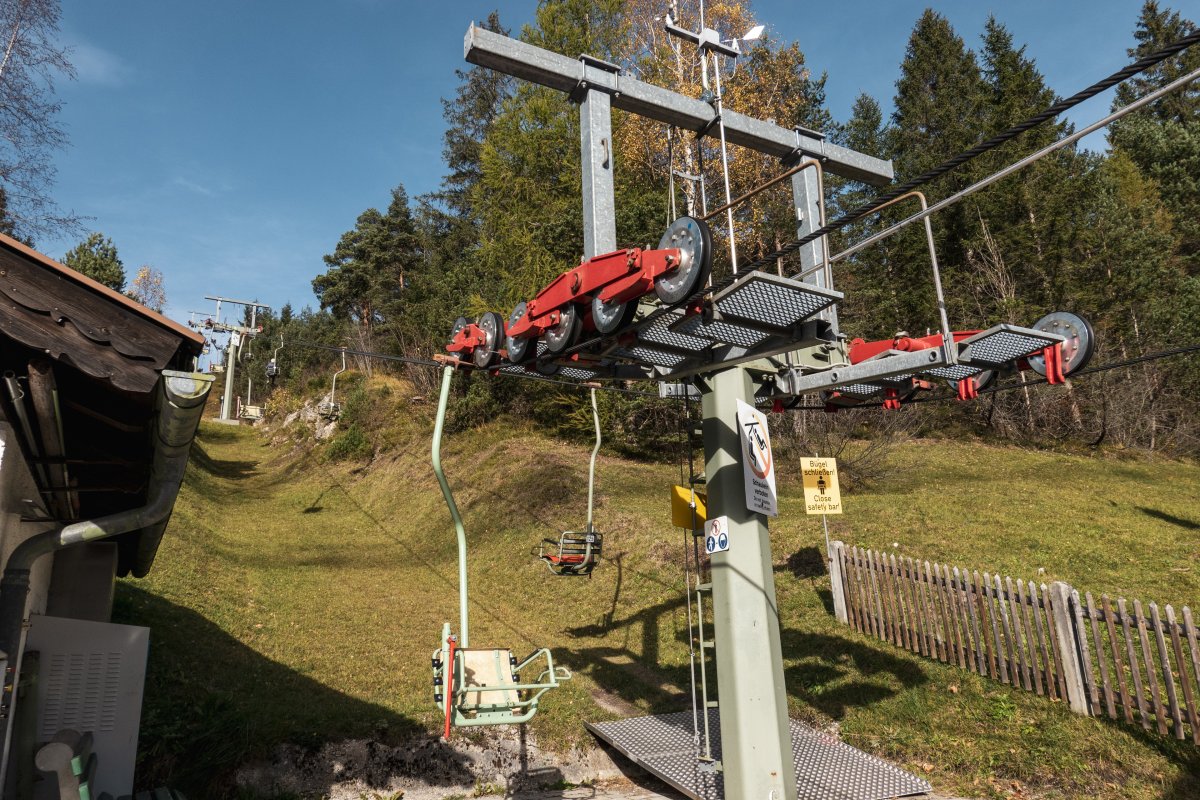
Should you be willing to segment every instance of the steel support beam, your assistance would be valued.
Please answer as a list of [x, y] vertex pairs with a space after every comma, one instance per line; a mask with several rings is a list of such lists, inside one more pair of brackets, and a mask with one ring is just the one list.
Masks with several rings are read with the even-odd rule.
[[[716, 135], [716, 111], [708, 103], [573, 59], [472, 25], [465, 35], [464, 56], [468, 62], [568, 93], [583, 86], [610, 94], [613, 107], [691, 131], [708, 131], [709, 135]], [[809, 157], [818, 159], [827, 171], [851, 179], [875, 185], [885, 185], [893, 179], [892, 162], [875, 158], [784, 127], [726, 110], [724, 124], [727, 142], [782, 159]]]
[[754, 404], [754, 385], [746, 369], [737, 367], [712, 374], [702, 395], [703, 430], [710, 519], [719, 516], [728, 517], [730, 548], [712, 555], [712, 591], [725, 797], [795, 800], [797, 793], [783, 670], [778, 613], [767, 517], [747, 510], [740, 438], [737, 426], [737, 399]]
[[580, 107], [584, 256], [588, 258], [616, 250], [615, 211], [611, 125], [611, 105], [609, 95], [602, 91], [586, 89]]
[[238, 344], [240, 340], [240, 334], [231, 336], [227, 350], [227, 362], [225, 378], [226, 383], [221, 406], [220, 419], [225, 421], [233, 419], [232, 406], [234, 387], [235, 372], [238, 356]]
[[[822, 199], [820, 175], [815, 168], [801, 169], [791, 179], [794, 204], [797, 216], [797, 239], [802, 239], [820, 227]], [[815, 270], [817, 266], [823, 263], [828, 256], [825, 237], [821, 237], [802, 246], [798, 252], [804, 282], [810, 283], [824, 289], [834, 289], [831, 275], [827, 275], [825, 270]], [[835, 334], [839, 331], [836, 304], [822, 311], [820, 317], [830, 322]]]

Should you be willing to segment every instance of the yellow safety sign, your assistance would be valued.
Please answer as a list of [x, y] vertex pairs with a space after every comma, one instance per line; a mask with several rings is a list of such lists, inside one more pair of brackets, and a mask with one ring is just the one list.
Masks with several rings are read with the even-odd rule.
[[806, 514], [842, 514], [842, 507], [837, 472], [836, 460], [832, 458], [802, 458], [802, 475]]
[[[706, 492], [694, 492], [686, 486], [675, 485], [672, 489], [672, 521], [674, 526], [690, 530], [701, 530], [707, 519], [706, 512]], [[695, 508], [693, 513], [692, 503], [693, 493], [695, 500]]]

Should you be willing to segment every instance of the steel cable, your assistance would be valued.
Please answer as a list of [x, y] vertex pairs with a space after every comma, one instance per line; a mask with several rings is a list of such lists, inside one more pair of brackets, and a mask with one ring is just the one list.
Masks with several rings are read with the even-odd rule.
[[740, 269], [758, 269], [794, 252], [805, 245], [829, 233], [835, 232], [864, 217], [903, 194], [927, 183], [959, 167], [978, 156], [1010, 141], [1025, 132], [1051, 119], [1125, 80], [1180, 53], [1200, 40], [1200, 28], [1187, 36], [1131, 64], [1064, 100], [1058, 102], [1030, 118], [956, 155], [927, 171], [855, 208], [833, 221], [801, 238], [787, 243], [775, 251]]

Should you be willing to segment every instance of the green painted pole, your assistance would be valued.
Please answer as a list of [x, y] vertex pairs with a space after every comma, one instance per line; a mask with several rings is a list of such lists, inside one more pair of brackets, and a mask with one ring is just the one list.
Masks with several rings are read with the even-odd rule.
[[754, 386], [745, 368], [735, 367], [712, 375], [702, 396], [703, 429], [708, 495], [708, 518], [728, 517], [729, 550], [712, 554], [712, 593], [725, 797], [765, 800], [795, 800], [797, 792], [781, 652], [779, 615], [773, 576], [773, 563], [766, 516], [747, 509], [741, 442], [737, 424], [737, 399], [754, 404]]
[[[595, 389], [590, 389], [590, 396], [596, 437], [596, 441], [591, 456], [589, 471], [587, 531], [590, 534], [593, 530], [593, 519], [595, 471], [598, 452], [601, 446], [601, 429]], [[589, 544], [589, 556], [590, 554], [590, 542]]]
[[454, 370], [450, 365], [443, 368], [443, 376], [437, 411], [432, 448], [432, 459], [434, 471], [451, 514], [455, 527], [457, 538], [459, 570], [459, 594], [460, 616], [459, 646], [465, 648], [469, 646], [467, 562], [467, 552], [465, 532], [461, 517], [443, 470], [441, 462], [441, 442], [450, 388]]

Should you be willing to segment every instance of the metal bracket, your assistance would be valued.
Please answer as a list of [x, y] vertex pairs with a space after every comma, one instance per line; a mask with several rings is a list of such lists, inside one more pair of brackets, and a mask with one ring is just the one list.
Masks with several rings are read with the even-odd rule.
[[[585, 54], [580, 54], [579, 59], [581, 65], [579, 82], [568, 94], [568, 99], [575, 104], [582, 104], [588, 90], [603, 91], [615, 97], [620, 95], [619, 84], [619, 79], [622, 69], [619, 65]], [[594, 68], [613, 75], [611, 87], [589, 80], [589, 68]]]

